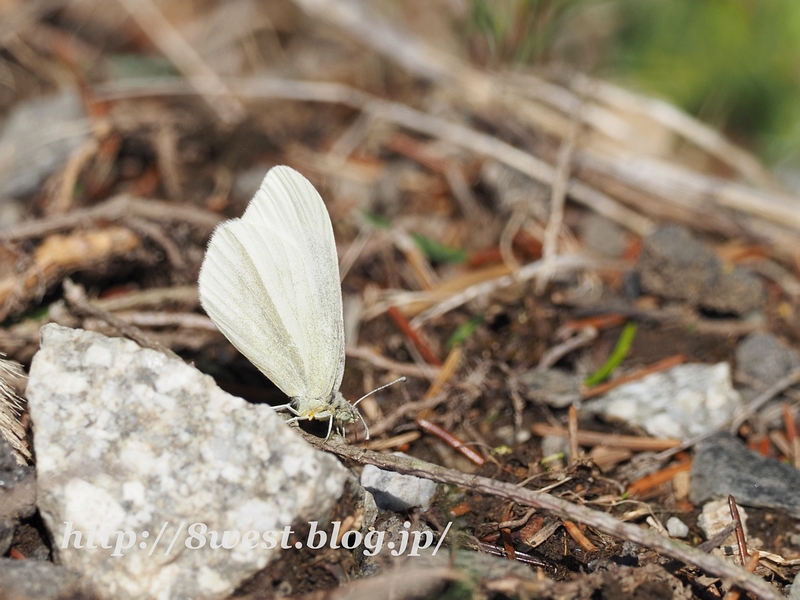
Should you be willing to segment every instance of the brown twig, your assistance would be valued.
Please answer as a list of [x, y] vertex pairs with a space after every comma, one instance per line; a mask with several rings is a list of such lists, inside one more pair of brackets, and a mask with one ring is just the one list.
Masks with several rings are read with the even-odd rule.
[[[175, 312], [161, 312], [127, 311], [113, 313], [116, 318], [125, 323], [138, 327], [156, 328], [161, 327], [175, 327], [213, 331], [219, 330], [209, 317], [195, 313]], [[92, 306], [108, 314], [97, 301], [90, 301]]]
[[[419, 327], [426, 321], [438, 317], [479, 297], [487, 296], [496, 290], [526, 281], [536, 276], [545, 269], [545, 263], [543, 259], [525, 265], [513, 274], [506, 275], [470, 286], [453, 295], [416, 316], [411, 322], [412, 326]], [[565, 273], [590, 268], [596, 268], [601, 265], [597, 260], [579, 255], [572, 255], [564, 254], [554, 258], [552, 263], [547, 264], [554, 264], [558, 271]]]
[[441, 483], [459, 486], [471, 491], [507, 499], [522, 505], [551, 511], [559, 517], [585, 524], [605, 534], [634, 542], [701, 569], [713, 575], [728, 578], [734, 584], [767, 600], [780, 600], [781, 596], [776, 590], [762, 579], [754, 576], [738, 566], [674, 540], [632, 524], [624, 523], [612, 516], [584, 506], [576, 505], [554, 496], [519, 487], [513, 484], [475, 475], [470, 475], [412, 458], [377, 453], [345, 444], [335, 444], [301, 432], [304, 439], [316, 447], [361, 464], [371, 464], [383, 469], [424, 478]]
[[[409, 415], [428, 409], [434, 408], [447, 401], [443, 396], [439, 395], [430, 399], [413, 402], [408, 402], [403, 404], [376, 423], [370, 426], [370, 431], [373, 436], [389, 431], [399, 422], [404, 419]], [[361, 439], [360, 436], [356, 439]]]
[[749, 403], [738, 411], [730, 423], [730, 430], [735, 433], [746, 419], [751, 415], [758, 411], [763, 405], [786, 389], [800, 382], [800, 368], [796, 368], [765, 390]]
[[372, 440], [367, 445], [368, 450], [381, 451], [405, 445], [420, 438], [422, 434], [418, 431], [410, 431], [387, 439], [381, 440]]
[[185, 286], [177, 286], [166, 288], [153, 288], [131, 291], [121, 295], [93, 300], [92, 303], [99, 308], [111, 312], [127, 310], [144, 310], [150, 308], [160, 308], [166, 305], [173, 306], [178, 306], [186, 310], [190, 310], [199, 306], [198, 290], [196, 285], [189, 285]]
[[424, 290], [430, 290], [435, 288], [439, 282], [439, 278], [426, 257], [417, 245], [413, 238], [405, 231], [399, 228], [395, 228], [389, 233], [395, 245], [403, 254], [414, 275], [419, 286]]
[[576, 524], [570, 520], [562, 519], [562, 522], [566, 530], [576, 543], [578, 543], [585, 552], [592, 552], [597, 551], [597, 547], [587, 538]]
[[485, 462], [484, 458], [451, 433], [426, 419], [418, 418], [415, 421], [419, 427], [428, 433], [434, 435], [462, 454], [478, 466], [482, 466]]
[[460, 363], [462, 355], [462, 351], [460, 346], [456, 345], [451, 350], [433, 382], [432, 382], [423, 399], [427, 400], [436, 396], [451, 379], [455, 373]]
[[[658, 451], [672, 448], [680, 444], [680, 440], [609, 434], [584, 430], [579, 430], [576, 435], [578, 443], [584, 446], [605, 446], [615, 448], [624, 448], [639, 452], [647, 452]], [[531, 426], [531, 430], [534, 435], [542, 437], [548, 435], [553, 435], [568, 438], [569, 434], [567, 429], [541, 423], [536, 423]]]
[[180, 272], [184, 270], [186, 265], [178, 245], [158, 226], [150, 221], [136, 217], [130, 217], [124, 220], [128, 226], [142, 236], [148, 238], [160, 246], [163, 250], [171, 266], [175, 271]]
[[792, 463], [796, 468], [800, 468], [800, 439], [798, 436], [797, 426], [789, 404], [783, 401], [782, 407], [786, 433], [786, 438], [791, 450], [789, 457]]
[[[744, 564], [744, 568], [750, 573], [754, 573], [759, 563], [760, 557], [760, 552], [755, 552], [751, 554], [749, 560]], [[733, 588], [725, 595], [723, 600], [738, 600], [741, 595], [739, 589]]]
[[679, 472], [688, 472], [691, 468], [691, 461], [686, 461], [661, 470], [641, 478], [634, 482], [628, 487], [627, 492], [631, 496], [639, 494], [649, 490], [670, 480]]
[[517, 519], [508, 520], [498, 523], [497, 527], [500, 529], [506, 528], [509, 529], [514, 529], [525, 526], [533, 515], [537, 512], [537, 508], [531, 508], [521, 517]]
[[742, 565], [746, 565], [749, 559], [749, 555], [745, 537], [738, 511], [738, 507], [733, 496], [729, 494], [728, 499], [729, 508], [730, 508], [731, 519], [738, 522], [736, 529], [736, 537], [741, 559]]
[[411, 325], [399, 309], [394, 306], [390, 306], [387, 313], [398, 328], [414, 345], [423, 357], [428, 363], [438, 367], [442, 366], [441, 362], [428, 345]]

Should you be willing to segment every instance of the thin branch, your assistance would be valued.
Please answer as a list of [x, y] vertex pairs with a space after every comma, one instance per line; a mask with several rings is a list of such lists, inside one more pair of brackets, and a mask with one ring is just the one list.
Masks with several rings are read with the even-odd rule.
[[684, 543], [618, 520], [612, 516], [580, 505], [576, 505], [554, 496], [518, 487], [513, 484], [475, 475], [471, 475], [416, 459], [378, 453], [345, 444], [328, 442], [305, 433], [301, 433], [304, 439], [316, 447], [361, 464], [370, 464], [382, 469], [419, 477], [446, 484], [455, 485], [471, 491], [507, 499], [522, 505], [550, 511], [561, 518], [583, 523], [606, 534], [642, 545], [670, 557], [695, 566], [713, 575], [729, 579], [731, 583], [751, 592], [761, 599], [779, 600], [783, 597], [769, 584], [738, 566], [689, 546]]
[[153, 349], [175, 358], [179, 358], [173, 351], [150, 339], [138, 328], [107, 312], [94, 306], [90, 303], [82, 286], [75, 284], [69, 279], [65, 279], [63, 283], [64, 291], [64, 298], [73, 310], [83, 316], [89, 316], [103, 320], [121, 333], [139, 344], [140, 346]]
[[575, 350], [591, 342], [597, 338], [598, 334], [598, 329], [590, 325], [582, 328], [578, 333], [562, 343], [547, 350], [543, 355], [536, 368], [536, 372], [543, 372], [548, 370], [554, 365], [563, 357]]
[[195, 206], [138, 198], [123, 194], [112, 198], [90, 208], [75, 210], [65, 215], [59, 215], [36, 221], [26, 222], [4, 231], [0, 232], [0, 242], [43, 237], [49, 234], [78, 227], [86, 226], [96, 220], [100, 220], [116, 222], [133, 216], [158, 222], [173, 221], [186, 222], [209, 234], [223, 219], [220, 215]]

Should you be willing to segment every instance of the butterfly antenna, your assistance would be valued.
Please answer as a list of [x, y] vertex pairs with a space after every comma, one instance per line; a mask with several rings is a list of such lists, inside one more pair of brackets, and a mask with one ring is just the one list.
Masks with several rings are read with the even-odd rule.
[[352, 405], [355, 407], [363, 400], [369, 396], [390, 386], [400, 382], [406, 381], [407, 378], [404, 376], [397, 379], [380, 387], [375, 389], [363, 396]]
[[369, 440], [369, 429], [367, 424], [365, 420], [359, 411], [356, 408], [356, 413], [359, 417], [363, 424], [365, 429], [365, 442]]

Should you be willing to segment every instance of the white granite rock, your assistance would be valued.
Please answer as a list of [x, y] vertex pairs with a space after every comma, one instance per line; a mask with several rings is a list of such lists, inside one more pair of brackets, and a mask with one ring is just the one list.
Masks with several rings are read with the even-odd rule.
[[652, 374], [640, 380], [619, 386], [597, 399], [585, 402], [579, 410], [585, 414], [599, 414], [625, 421], [631, 425], [643, 427], [649, 434], [657, 437], [687, 439], [721, 427], [731, 418], [742, 402], [739, 394], [732, 386], [729, 363], [719, 363], [715, 365], [691, 364], [678, 365], [667, 371]]
[[673, 515], [668, 520], [666, 524], [667, 531], [672, 538], [685, 538], [689, 532], [689, 528], [683, 521]]
[[[249, 404], [220, 390], [212, 379], [181, 361], [120, 338], [110, 338], [91, 332], [48, 325], [41, 330], [41, 348], [33, 359], [27, 391], [35, 436], [39, 507], [62, 565], [81, 574], [106, 598], [224, 598], [281, 553], [282, 529], [315, 520], [325, 521], [343, 492], [350, 473], [333, 457], [315, 450], [294, 433], [269, 406]], [[237, 532], [242, 536], [232, 549], [212, 548], [210, 532]], [[277, 531], [277, 547], [270, 548], [262, 534]], [[81, 548], [76, 548], [76, 532], [81, 532]], [[108, 531], [108, 549], [100, 545]], [[95, 548], [86, 548], [91, 533]], [[73, 534], [63, 544], [66, 532]], [[228, 543], [237, 537], [229, 533]]]
[[[728, 499], [720, 498], [704, 503], [701, 513], [697, 516], [697, 524], [706, 537], [707, 540], [712, 538], [728, 526], [732, 520]], [[747, 522], [749, 517], [746, 510], [742, 505], [737, 503], [737, 509], [745, 538], [749, 537], [747, 526]], [[724, 543], [728, 545], [736, 544], [736, 534], [732, 532]]]

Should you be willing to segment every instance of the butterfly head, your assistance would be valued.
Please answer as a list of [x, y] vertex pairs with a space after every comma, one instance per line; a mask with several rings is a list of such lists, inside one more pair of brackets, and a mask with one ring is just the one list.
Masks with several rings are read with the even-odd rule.
[[336, 391], [331, 393], [327, 398], [294, 397], [291, 403], [274, 408], [278, 410], [285, 409], [295, 415], [286, 422], [297, 422], [303, 420], [317, 420], [322, 421], [327, 420], [329, 423], [327, 439], [329, 438], [333, 430], [334, 421], [342, 425], [346, 423], [354, 423], [361, 420], [365, 428], [365, 439], [369, 440], [369, 429], [358, 409], [344, 398], [340, 392]]

